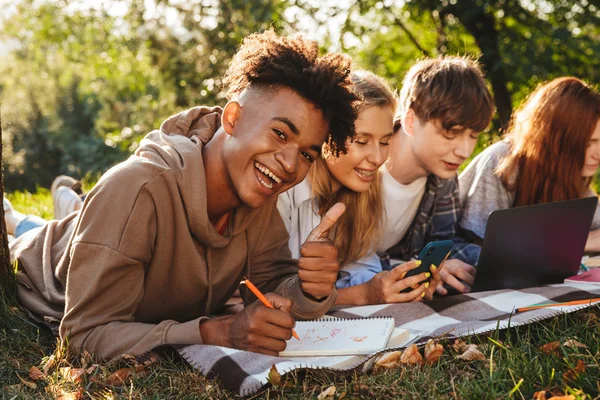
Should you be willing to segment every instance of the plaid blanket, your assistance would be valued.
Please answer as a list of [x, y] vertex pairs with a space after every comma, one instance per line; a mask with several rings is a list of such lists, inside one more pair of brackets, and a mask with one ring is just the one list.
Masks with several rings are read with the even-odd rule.
[[[393, 316], [396, 326], [423, 333], [416, 343], [424, 343], [429, 339], [446, 333], [450, 338], [467, 336], [526, 324], [546, 319], [561, 313], [571, 312], [590, 306], [586, 305], [544, 308], [518, 313], [513, 312], [517, 308], [547, 301], [560, 302], [600, 297], [600, 285], [581, 283], [570, 283], [516, 290], [504, 290], [484, 292], [440, 298], [426, 302], [343, 308], [334, 309], [328, 314], [339, 317]], [[293, 358], [274, 357], [233, 349], [207, 345], [193, 345], [180, 348], [179, 353], [193, 366], [208, 377], [219, 377], [224, 387], [243, 396], [252, 395], [258, 391], [266, 384], [269, 371], [273, 364], [281, 374], [302, 368], [347, 370], [355, 368], [366, 363], [374, 355], [354, 358], [342, 368], [331, 368], [344, 358], [339, 357]]]

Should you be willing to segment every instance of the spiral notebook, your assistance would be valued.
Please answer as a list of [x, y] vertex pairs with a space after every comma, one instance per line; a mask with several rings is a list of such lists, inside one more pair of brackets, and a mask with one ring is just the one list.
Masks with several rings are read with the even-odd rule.
[[349, 319], [329, 318], [310, 321], [300, 321], [296, 323], [295, 329], [301, 340], [293, 338], [287, 341], [287, 348], [278, 355], [282, 357], [327, 356], [354, 355], [373, 354], [386, 348], [394, 327], [394, 319], [390, 317], [376, 317], [374, 318], [363, 318]]

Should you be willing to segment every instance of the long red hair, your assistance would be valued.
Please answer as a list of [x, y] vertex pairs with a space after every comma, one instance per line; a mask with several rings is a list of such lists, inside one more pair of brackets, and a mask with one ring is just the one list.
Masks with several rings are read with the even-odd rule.
[[584, 166], [586, 149], [600, 116], [600, 95], [582, 81], [573, 77], [561, 77], [553, 80], [537, 88], [512, 116], [507, 135], [511, 146], [510, 151], [497, 168], [496, 172], [507, 189], [515, 193], [514, 206], [520, 206], [580, 198], [591, 184], [591, 178], [582, 178], [582, 171]]

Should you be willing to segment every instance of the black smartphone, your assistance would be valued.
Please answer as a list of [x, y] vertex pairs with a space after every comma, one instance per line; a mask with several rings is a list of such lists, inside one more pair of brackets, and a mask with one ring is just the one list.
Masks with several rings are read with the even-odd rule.
[[[432, 264], [439, 267], [449, 254], [453, 246], [453, 242], [450, 240], [442, 240], [444, 241], [429, 242], [422, 250], [417, 258], [417, 259], [422, 261], [420, 266], [407, 272], [405, 278], [426, 272], [430, 272], [430, 268]], [[409, 287], [402, 291], [409, 291], [413, 289]]]

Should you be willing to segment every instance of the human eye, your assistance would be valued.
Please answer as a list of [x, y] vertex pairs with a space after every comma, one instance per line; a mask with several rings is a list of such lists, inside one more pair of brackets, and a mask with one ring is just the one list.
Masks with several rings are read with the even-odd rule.
[[281, 130], [275, 128], [273, 129], [272, 129], [274, 134], [278, 136], [281, 139], [285, 141], [286, 141], [287, 137], [286, 134], [281, 131]]
[[314, 160], [313, 156], [307, 152], [301, 152], [301, 154], [308, 162], [312, 163]]
[[456, 137], [452, 133], [446, 130], [443, 130], [442, 132], [442, 136], [448, 140], [452, 140]]

